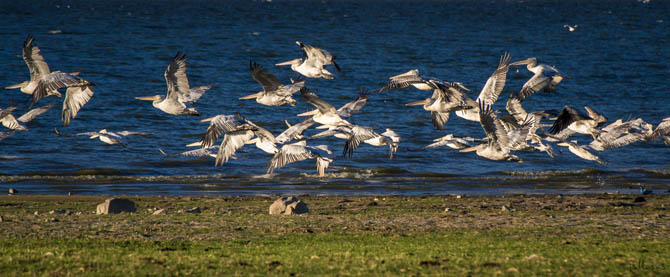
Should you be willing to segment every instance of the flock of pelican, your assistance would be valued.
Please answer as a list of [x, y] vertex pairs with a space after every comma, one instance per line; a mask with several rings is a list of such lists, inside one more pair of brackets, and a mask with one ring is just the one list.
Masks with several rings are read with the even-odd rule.
[[[343, 155], [351, 157], [361, 143], [377, 146], [388, 146], [390, 160], [396, 152], [401, 139], [393, 130], [387, 128], [381, 133], [371, 127], [352, 124], [349, 118], [364, 107], [370, 95], [412, 86], [417, 89], [432, 92], [432, 97], [406, 104], [406, 106], [420, 106], [431, 113], [431, 120], [436, 129], [443, 130], [452, 113], [468, 121], [480, 122], [485, 138], [458, 137], [451, 134], [438, 138], [422, 149], [445, 146], [464, 152], [474, 152], [479, 156], [493, 160], [522, 161], [513, 151], [541, 151], [553, 158], [555, 154], [550, 143], [564, 147], [580, 158], [607, 164], [591, 151], [603, 151], [641, 141], [651, 142], [661, 138], [670, 146], [670, 118], [665, 119], [655, 127], [639, 118], [626, 121], [620, 119], [606, 126], [607, 118], [590, 107], [584, 106], [585, 113], [566, 105], [559, 114], [554, 110], [526, 112], [521, 103], [539, 91], [555, 92], [556, 88], [565, 78], [556, 68], [540, 63], [534, 57], [512, 63], [510, 53], [505, 53], [475, 99], [468, 96], [469, 89], [462, 82], [446, 82], [436, 78], [421, 76], [416, 69], [391, 77], [387, 84], [373, 92], [362, 90], [357, 98], [337, 109], [305, 86], [306, 80], [291, 80], [291, 84], [284, 84], [274, 75], [251, 60], [249, 65], [250, 75], [262, 86], [262, 91], [238, 99], [255, 99], [258, 104], [269, 106], [296, 105], [293, 95], [299, 92], [303, 99], [316, 109], [298, 114], [307, 119], [293, 125], [286, 121], [287, 129], [277, 136], [240, 114], [220, 114], [200, 121], [210, 123], [201, 140], [187, 145], [200, 148], [173, 155], [193, 157], [214, 157], [216, 167], [236, 158], [235, 153], [245, 145], [252, 144], [272, 156], [266, 168], [267, 175], [290, 163], [315, 158], [317, 173], [322, 177], [333, 159], [327, 145], [307, 145], [317, 139], [330, 136], [344, 139]], [[20, 88], [21, 92], [32, 96], [31, 109], [42, 97], [63, 97], [59, 89], [66, 89], [62, 111], [62, 122], [66, 127], [85, 104], [93, 97], [95, 84], [79, 77], [79, 72], [68, 73], [50, 70], [32, 36], [28, 36], [23, 45], [23, 58], [30, 72], [30, 80], [5, 88], [10, 89]], [[135, 99], [152, 101], [154, 107], [170, 115], [200, 115], [192, 105], [213, 86], [207, 85], [191, 88], [186, 73], [186, 55], [181, 51], [172, 59], [164, 73], [168, 94], [139, 97]], [[303, 52], [303, 57], [274, 65], [279, 66], [290, 65], [290, 69], [308, 78], [335, 79], [334, 75], [323, 67], [332, 64], [337, 71], [341, 71], [333, 55], [322, 49], [296, 41]], [[30, 110], [17, 119], [12, 114], [16, 107], [0, 108], [0, 123], [11, 131], [0, 132], [0, 140], [10, 137], [17, 131], [27, 131], [26, 124], [53, 106], [48, 105]], [[510, 67], [523, 65], [533, 74], [520, 90], [511, 92], [505, 105], [506, 113], [492, 110], [503, 90]], [[54, 128], [57, 134], [64, 137], [85, 136], [110, 144], [127, 145], [126, 136], [133, 135], [150, 135], [142, 132], [113, 132], [105, 130], [64, 135]], [[569, 137], [576, 134], [591, 136], [593, 140], [589, 145], [580, 145]], [[311, 136], [303, 135], [314, 124], [321, 132]], [[552, 116], [553, 124], [541, 124], [542, 120]], [[215, 145], [222, 135], [221, 143]], [[548, 133], [543, 127], [550, 127]], [[159, 149], [165, 156], [170, 155]]]

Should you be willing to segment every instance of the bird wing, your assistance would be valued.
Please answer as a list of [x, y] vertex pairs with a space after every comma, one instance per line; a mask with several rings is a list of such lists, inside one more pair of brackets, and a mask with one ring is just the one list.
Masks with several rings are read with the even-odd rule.
[[0, 120], [1, 124], [7, 128], [14, 130], [28, 130], [23, 126], [21, 125], [14, 116], [10, 113], [6, 113], [5, 115], [0, 118]]
[[274, 169], [283, 167], [287, 164], [312, 158], [316, 155], [307, 149], [304, 142], [300, 142], [298, 143], [290, 144], [282, 146], [279, 152], [277, 152], [269, 162], [267, 168], [267, 173], [269, 174], [273, 173]]
[[607, 118], [593, 109], [587, 106], [584, 106], [584, 108], [587, 112], [589, 117], [599, 123], [602, 123], [607, 121]]
[[550, 130], [550, 134], [556, 134], [567, 128], [571, 124], [576, 121], [582, 120], [586, 119], [586, 117], [573, 108], [566, 105], [563, 109], [561, 113], [558, 117], [554, 122]]
[[44, 113], [54, 106], [55, 105], [45, 105], [45, 106], [37, 108], [32, 109], [24, 114], [20, 117], [19, 116], [18, 121], [20, 121], [24, 123], [27, 123], [31, 121], [38, 116]]
[[65, 126], [69, 126], [70, 120], [75, 118], [78, 112], [81, 108], [84, 105], [91, 99], [94, 94], [93, 90], [88, 85], [83, 87], [68, 87], [66, 91], [66, 96], [63, 103], [62, 114], [62, 120]]
[[226, 132], [232, 132], [238, 129], [238, 127], [243, 124], [237, 119], [235, 115], [217, 115], [211, 122], [202, 139], [202, 147], [207, 148], [213, 145], [218, 138], [222, 134]]
[[346, 155], [352, 156], [354, 150], [357, 149], [361, 142], [370, 139], [381, 136], [375, 132], [372, 128], [368, 127], [358, 126], [356, 125], [351, 128], [351, 135], [347, 140], [344, 146], [343, 154]]
[[147, 136], [152, 135], [151, 133], [143, 132], [125, 131], [121, 131], [117, 133], [120, 135], [125, 136], [133, 135], [138, 136]]
[[183, 51], [179, 51], [169, 64], [164, 74], [166, 80], [167, 86], [167, 98], [169, 99], [176, 100], [182, 103], [183, 95], [190, 94], [190, 88], [188, 80], [186, 73], [186, 60], [187, 58]]
[[184, 103], [194, 103], [202, 97], [206, 91], [212, 88], [212, 85], [204, 85], [202, 86], [197, 87], [193, 88], [190, 88], [186, 94], [178, 94], [178, 101]]
[[276, 139], [277, 143], [282, 144], [283, 144], [302, 135], [303, 132], [315, 123], [313, 119], [312, 118], [308, 118], [308, 119], [302, 122], [289, 127], [283, 132], [276, 137]]
[[334, 161], [331, 159], [319, 156], [317, 156], [316, 159], [316, 166], [319, 176], [324, 176], [325, 174], [325, 168], [326, 170], [329, 166], [330, 162]]
[[30, 34], [25, 41], [23, 47], [23, 58], [30, 71], [30, 80], [33, 81], [37, 80], [41, 76], [49, 74], [50, 70], [42, 55], [39, 47], [34, 44], [34, 38]]
[[434, 126], [439, 130], [443, 130], [444, 129], [444, 125], [448, 120], [450, 115], [448, 112], [446, 113], [431, 111], [431, 121]]
[[314, 93], [306, 87], [302, 87], [300, 91], [305, 100], [310, 104], [316, 107], [322, 114], [329, 113], [335, 113], [337, 112], [333, 106], [320, 98]]
[[282, 84], [278, 78], [270, 73], [259, 65], [254, 62], [250, 61], [250, 72], [253, 78], [259, 83], [260, 83], [266, 93], [269, 93], [277, 90]]
[[522, 101], [526, 98], [538, 91], [543, 89], [552, 82], [552, 78], [544, 75], [541, 72], [533, 75], [523, 86], [519, 94], [519, 100]]
[[660, 123], [659, 124], [649, 137], [648, 139], [650, 140], [654, 140], [661, 136], [664, 136], [670, 132], [670, 120], [665, 120]]
[[57, 90], [61, 88], [67, 87], [86, 86], [94, 86], [94, 84], [80, 78], [75, 75], [68, 73], [57, 71], [50, 73], [42, 76], [37, 85], [32, 95], [33, 103], [35, 103], [42, 98], [47, 96], [47, 92]]
[[496, 70], [488, 79], [484, 87], [480, 93], [477, 99], [478, 102], [482, 102], [486, 105], [493, 105], [497, 100], [506, 83], [506, 79], [509, 68], [508, 64], [512, 56], [508, 53], [505, 53], [501, 58], [498, 66]]
[[422, 78], [420, 77], [418, 69], [414, 69], [405, 73], [398, 75], [390, 77], [390, 80], [388, 84], [376, 91], [378, 92], [382, 92], [386, 90], [395, 89], [399, 89], [408, 87], [413, 84], [420, 83], [424, 82]]
[[482, 103], [480, 103], [480, 123], [486, 134], [489, 140], [489, 144], [496, 144], [505, 152], [509, 152], [509, 145], [510, 145], [506, 130], [501, 121], [496, 119], [491, 108], [491, 105], [485, 105]]
[[521, 100], [518, 97], [518, 96], [511, 93], [506, 104], [506, 109], [511, 116], [518, 122], [522, 122], [526, 117], [527, 113], [521, 104]]
[[216, 157], [215, 166], [222, 165], [227, 162], [230, 157], [240, 148], [244, 145], [250, 140], [254, 137], [254, 132], [250, 130], [241, 130], [237, 131], [226, 133], [217, 153]]
[[347, 103], [338, 109], [337, 112], [340, 117], [343, 117], [348, 118], [354, 113], [362, 109], [366, 104], [368, 100], [368, 96], [366, 95], [359, 95], [355, 100]]

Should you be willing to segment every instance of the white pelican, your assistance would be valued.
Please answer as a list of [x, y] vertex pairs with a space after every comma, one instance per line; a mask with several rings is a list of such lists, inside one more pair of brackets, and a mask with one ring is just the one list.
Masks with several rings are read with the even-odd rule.
[[317, 153], [310, 151], [310, 149], [314, 149], [323, 151], [329, 154], [332, 154], [325, 145], [313, 146], [307, 146], [305, 140], [291, 144], [287, 144], [282, 146], [269, 162], [267, 168], [267, 174], [272, 174], [275, 169], [283, 167], [287, 164], [308, 159], [316, 159], [316, 168], [319, 176], [325, 176], [325, 170], [334, 159], [323, 157]]
[[326, 102], [320, 98], [314, 93], [304, 86], [300, 91], [302, 95], [308, 103], [316, 107], [318, 109], [303, 113], [297, 115], [300, 116], [311, 116], [314, 121], [327, 127], [347, 126], [351, 126], [352, 124], [345, 120], [341, 118], [337, 110], [330, 104]]
[[624, 122], [620, 119], [602, 128], [598, 136], [589, 144], [589, 148], [599, 151], [615, 148], [622, 147], [641, 140], [645, 138], [645, 134], [652, 134], [651, 126], [647, 130], [645, 126], [650, 124], [647, 124], [640, 118]]
[[140, 132], [127, 131], [113, 132], [107, 131], [107, 129], [103, 129], [97, 132], [86, 132], [68, 135], [66, 134], [61, 134], [55, 127], [54, 130], [57, 135], [65, 137], [82, 136], [89, 136], [90, 139], [98, 139], [103, 142], [110, 145], [117, 144], [125, 147], [128, 143], [126, 137], [130, 135], [145, 136], [151, 135], [150, 133]]
[[436, 82], [432, 80], [425, 82], [435, 89], [432, 97], [419, 101], [406, 104], [406, 106], [412, 106], [423, 105], [424, 110], [431, 112], [431, 120], [433, 124], [437, 129], [442, 130], [444, 129], [444, 124], [448, 121], [450, 112], [456, 112], [476, 108], [477, 106], [476, 102], [475, 102], [456, 87], [444, 83]]
[[577, 29], [578, 25], [576, 24], [573, 26], [565, 24], [563, 27], [568, 29], [570, 32], [574, 32]]
[[466, 148], [471, 146], [470, 143], [475, 141], [482, 142], [483, 140], [470, 137], [458, 137], [451, 134], [446, 134], [448, 135], [432, 140], [435, 142], [421, 148], [423, 150], [430, 148], [436, 148], [442, 146], [446, 146], [453, 149], [458, 150]]
[[390, 80], [388, 84], [376, 91], [378, 92], [382, 92], [386, 90], [395, 89], [405, 88], [410, 86], [410, 85], [418, 89], [427, 91], [434, 90], [434, 88], [429, 82], [429, 81], [442, 83], [449, 86], [456, 86], [469, 92], [469, 89], [459, 82], [447, 83], [443, 82], [431, 77], [423, 77], [419, 75], [419, 69], [413, 69], [409, 71], [402, 74], [396, 75], [389, 78]]
[[290, 65], [292, 70], [297, 72], [307, 77], [314, 78], [334, 79], [331, 73], [322, 67], [330, 64], [334, 65], [337, 71], [341, 71], [340, 67], [335, 62], [335, 57], [325, 50], [301, 43], [300, 41], [296, 41], [296, 42], [304, 52], [303, 58], [300, 58], [289, 61], [275, 64], [277, 66]]
[[60, 93], [57, 88], [82, 85], [92, 85], [92, 83], [86, 81], [76, 76], [79, 72], [71, 73], [64, 73], [59, 71], [51, 72], [41, 53], [40, 49], [34, 42], [35, 38], [29, 35], [23, 45], [23, 58], [30, 72], [30, 80], [17, 84], [5, 87], [7, 89], [11, 89], [20, 88], [21, 92], [28, 94], [33, 96], [33, 103], [46, 96], [56, 96], [61, 97]]
[[649, 141], [653, 141], [659, 138], [659, 137], [663, 137], [665, 142], [665, 135], [669, 133], [670, 133], [670, 117], [666, 118], [664, 118], [658, 126], [654, 129], [652, 133], [648, 134], [645, 138], [645, 140]]
[[276, 136], [276, 140], [278, 144], [284, 144], [292, 140], [301, 140], [305, 138], [302, 134], [305, 130], [314, 124], [316, 122], [311, 118], [309, 118], [300, 123], [292, 125], [287, 121], [284, 121], [288, 127], [285, 131]]
[[[158, 150], [166, 157], [171, 157], [175, 156], [184, 157], [207, 158], [216, 158], [216, 155], [219, 147], [217, 146], [211, 146], [213, 147], [204, 148], [200, 148], [179, 153], [175, 154], [169, 154], [159, 148]], [[200, 142], [197, 142], [198, 147], [200, 144]], [[230, 158], [236, 159], [234, 156]]]
[[26, 131], [27, 129], [26, 127], [22, 126], [12, 114], [12, 112], [17, 108], [15, 107], [11, 106], [4, 109], [0, 109], [0, 121], [3, 126], [12, 130], [19, 130]]
[[[31, 121], [38, 116], [42, 114], [54, 106], [52, 105], [45, 105], [45, 106], [37, 108], [32, 109], [21, 116], [16, 121], [26, 124]], [[14, 130], [0, 132], [0, 140], [3, 140], [13, 135], [16, 131], [21, 129], [12, 129]], [[2, 118], [3, 124], [4, 126], [4, 119], [2, 114], [6, 111], [5, 110], [0, 110], [0, 118]]]
[[292, 97], [293, 94], [300, 90], [300, 88], [304, 87], [305, 81], [292, 82], [290, 85], [283, 85], [277, 78], [277, 77], [271, 74], [260, 66], [253, 62], [250, 62], [250, 71], [253, 78], [263, 87], [263, 91], [239, 98], [240, 99], [256, 99], [256, 102], [263, 105], [272, 106], [279, 106], [287, 104], [293, 106], [295, 105], [296, 101]]
[[554, 67], [543, 64], [538, 64], [537, 59], [538, 58], [532, 57], [525, 60], [511, 63], [510, 66], [526, 64], [528, 70], [534, 73], [534, 74], [523, 86], [519, 94], [520, 100], [522, 101], [527, 97], [538, 91], [543, 90], [550, 92], [555, 92], [555, 87], [566, 77], [559, 73], [559, 71]]
[[216, 156], [215, 166], [222, 165], [227, 162], [230, 157], [240, 148], [246, 144], [254, 144], [260, 149], [269, 154], [275, 154], [278, 150], [276, 146], [276, 138], [267, 130], [258, 126], [245, 118], [239, 114], [233, 115], [221, 115], [201, 120], [201, 122], [205, 122], [210, 121], [210, 125], [205, 133], [201, 143], [203, 148], [207, 148], [211, 146], [221, 134], [225, 134]]
[[567, 141], [561, 141], [556, 145], [561, 146], [568, 147], [569, 151], [575, 155], [583, 159], [597, 162], [600, 164], [605, 165], [610, 164], [604, 161], [603, 161], [597, 156], [588, 151], [585, 147], [576, 144], [576, 141], [569, 142]]
[[159, 95], [143, 97], [134, 97], [141, 100], [153, 101], [153, 107], [161, 110], [166, 113], [174, 115], [194, 115], [198, 116], [199, 114], [194, 108], [190, 108], [185, 105], [187, 103], [195, 103], [205, 92], [211, 88], [211, 84], [191, 89], [189, 83], [186, 73], [186, 56], [183, 51], [179, 51], [169, 64], [164, 74], [167, 85], [167, 97]]
[[309, 138], [314, 139], [330, 136], [334, 136], [334, 137], [347, 140], [343, 149], [343, 155], [351, 157], [354, 150], [358, 148], [361, 142], [375, 146], [380, 146], [389, 145], [389, 159], [393, 159], [393, 155], [397, 150], [401, 138], [392, 130], [387, 128], [384, 133], [380, 134], [377, 133], [370, 127], [354, 125], [350, 127], [344, 126], [336, 127], [314, 135]]
[[[550, 134], [557, 134], [567, 128], [569, 133], [563, 133], [569, 135], [576, 133], [591, 135], [595, 140], [601, 131], [597, 129], [598, 125], [607, 121], [607, 118], [586, 106], [583, 108], [588, 112], [588, 117], [571, 107], [566, 105], [563, 109], [561, 113], [555, 121], [550, 130]], [[562, 137], [566, 135], [561, 135]]]
[[476, 151], [476, 154], [482, 157], [493, 160], [500, 160], [517, 161], [521, 162], [520, 158], [510, 153], [511, 148], [521, 143], [525, 142], [528, 130], [530, 126], [526, 125], [520, 126], [519, 129], [508, 131], [500, 120], [495, 117], [490, 105], [485, 106], [480, 102], [480, 122], [482, 127], [487, 135], [488, 143], [475, 146], [459, 150], [462, 152], [467, 152]]

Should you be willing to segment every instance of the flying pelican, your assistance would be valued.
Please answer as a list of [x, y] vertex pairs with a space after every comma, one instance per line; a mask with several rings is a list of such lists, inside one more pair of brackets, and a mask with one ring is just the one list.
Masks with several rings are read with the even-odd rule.
[[225, 134], [216, 156], [215, 166], [222, 165], [227, 162], [230, 157], [240, 148], [246, 144], [255, 144], [256, 147], [270, 154], [275, 154], [278, 150], [276, 146], [276, 139], [269, 131], [248, 120], [238, 113], [235, 115], [221, 115], [201, 120], [201, 122], [205, 122], [210, 121], [210, 125], [207, 130], [201, 142], [203, 148], [207, 148], [211, 146], [221, 134]]
[[645, 126], [650, 125], [645, 123], [640, 117], [636, 119], [624, 122], [620, 119], [602, 128], [598, 136], [589, 144], [589, 148], [598, 151], [602, 151], [614, 148], [622, 147], [641, 140], [645, 138], [645, 134], [649, 134], [653, 131], [650, 126], [646, 129]]
[[330, 104], [326, 102], [320, 98], [314, 93], [304, 86], [300, 91], [302, 95], [308, 103], [316, 107], [318, 109], [303, 113], [297, 115], [300, 116], [312, 116], [312, 118], [315, 122], [321, 124], [326, 126], [324, 127], [335, 127], [343, 125], [346, 126], [351, 126], [352, 124], [345, 120], [341, 118], [337, 110]]
[[315, 149], [323, 151], [329, 154], [332, 154], [325, 145], [313, 146], [307, 146], [305, 140], [291, 144], [287, 144], [282, 146], [269, 162], [267, 168], [267, 174], [272, 174], [275, 169], [283, 167], [287, 164], [308, 159], [316, 159], [316, 168], [319, 176], [325, 176], [325, 170], [334, 159], [323, 157], [317, 153], [310, 151], [310, 149]]
[[533, 57], [524, 60], [512, 63], [509, 66], [522, 65], [526, 64], [528, 70], [535, 74], [523, 85], [519, 95], [521, 102], [527, 97], [538, 91], [543, 90], [550, 92], [555, 92], [555, 87], [566, 77], [559, 73], [559, 71], [554, 67], [543, 64], [538, 64], [537, 58]]
[[311, 136], [310, 139], [314, 139], [329, 136], [334, 136], [334, 137], [347, 140], [344, 146], [343, 153], [344, 156], [348, 155], [351, 159], [354, 150], [358, 148], [361, 142], [375, 146], [380, 146], [389, 145], [389, 159], [393, 159], [393, 155], [397, 150], [401, 138], [392, 130], [387, 128], [384, 133], [380, 134], [377, 133], [370, 127], [354, 125], [350, 127], [346, 126], [341, 126], [336, 128], [332, 128], [326, 131]]
[[284, 121], [288, 127], [285, 131], [279, 134], [276, 138], [277, 144], [284, 144], [292, 140], [301, 140], [305, 138], [302, 134], [305, 130], [314, 124], [316, 122], [311, 118], [309, 118], [298, 124], [291, 125], [288, 121]]
[[483, 140], [470, 137], [458, 137], [451, 134], [446, 134], [448, 135], [432, 140], [435, 142], [421, 148], [423, 150], [430, 148], [436, 148], [442, 146], [446, 146], [453, 149], [458, 150], [466, 148], [471, 146], [470, 143], [475, 141], [482, 142]]
[[12, 115], [12, 112], [17, 108], [15, 107], [11, 106], [4, 109], [0, 109], [0, 121], [3, 126], [12, 130], [19, 130], [26, 131], [27, 129], [18, 122], [16, 118]]
[[287, 104], [295, 107], [296, 100], [292, 98], [293, 94], [298, 91], [304, 86], [305, 82], [304, 80], [293, 83], [289, 85], [283, 85], [277, 78], [277, 77], [271, 74], [260, 66], [253, 62], [250, 62], [250, 71], [253, 78], [263, 87], [263, 91], [239, 98], [240, 99], [256, 99], [256, 102], [263, 105], [272, 106], [279, 106]]
[[595, 140], [601, 131], [597, 129], [598, 125], [607, 121], [607, 118], [586, 106], [583, 108], [588, 112], [588, 117], [571, 107], [566, 105], [563, 109], [561, 113], [555, 121], [550, 130], [550, 134], [557, 134], [565, 129], [568, 129], [567, 133], [561, 135], [560, 139], [565, 139], [563, 136], [567, 137], [575, 133], [586, 134], [591, 135]]
[[500, 160], [517, 161], [521, 162], [520, 158], [514, 155], [510, 154], [510, 149], [516, 145], [525, 142], [528, 130], [530, 126], [526, 124], [513, 132], [517, 133], [511, 137], [512, 132], [507, 131], [501, 120], [497, 119], [491, 109], [491, 105], [484, 105], [480, 102], [480, 123], [486, 134], [488, 141], [487, 143], [459, 150], [461, 152], [467, 152], [476, 151], [476, 154], [482, 157], [493, 160]]
[[[219, 147], [217, 146], [211, 146], [213, 147], [205, 148], [200, 148], [179, 153], [175, 154], [169, 154], [159, 148], [158, 150], [166, 157], [176, 156], [183, 157], [207, 158], [211, 157], [212, 158], [216, 158], [216, 155]], [[197, 146], [199, 146], [201, 142], [197, 142]], [[233, 155], [232, 159], [237, 159]]]
[[296, 42], [304, 52], [303, 58], [300, 58], [289, 61], [276, 64], [276, 66], [291, 65], [291, 69], [307, 77], [314, 78], [334, 79], [331, 73], [322, 67], [330, 64], [334, 65], [337, 71], [341, 71], [340, 67], [335, 62], [335, 57], [325, 50], [301, 43], [300, 41], [296, 41]]
[[565, 24], [563, 27], [568, 29], [570, 32], [574, 32], [578, 26], [576, 23], [574, 26], [573, 26]]
[[567, 141], [561, 141], [556, 145], [561, 146], [568, 147], [569, 151], [575, 155], [583, 159], [597, 162], [602, 165], [608, 165], [608, 163], [604, 161], [603, 161], [597, 156], [588, 151], [585, 147], [576, 144], [576, 141], [569, 142]]
[[456, 112], [468, 109], [471, 109], [477, 106], [476, 102], [463, 93], [459, 88], [442, 83], [429, 80], [427, 84], [434, 88], [433, 97], [422, 100], [406, 104], [406, 106], [412, 106], [423, 105], [424, 110], [431, 111], [431, 120], [434, 126], [439, 130], [444, 130], [444, 124], [448, 121], [450, 112]]
[[51, 96], [55, 96], [62, 97], [58, 90], [60, 88], [74, 86], [92, 86], [93, 84], [76, 76], [79, 72], [71, 73], [66, 73], [58, 71], [51, 72], [41, 53], [40, 49], [34, 42], [35, 38], [29, 34], [23, 45], [23, 58], [30, 72], [30, 80], [17, 84], [5, 87], [7, 89], [11, 89], [20, 88], [21, 92], [32, 95], [33, 103], [44, 97]]
[[55, 133], [60, 136], [66, 137], [83, 136], [89, 136], [90, 139], [95, 139], [97, 138], [104, 143], [112, 145], [117, 144], [125, 147], [128, 143], [126, 137], [130, 135], [145, 136], [151, 135], [150, 133], [140, 132], [127, 131], [113, 132], [107, 131], [107, 129], [103, 129], [97, 132], [86, 132], [68, 135], [66, 134], [61, 134], [55, 127], [54, 129]]
[[188, 80], [186, 73], [186, 56], [183, 51], [179, 51], [169, 64], [164, 74], [167, 85], [167, 97], [159, 95], [142, 97], [135, 97], [136, 99], [141, 100], [153, 101], [153, 107], [161, 110], [166, 113], [174, 115], [193, 115], [197, 116], [200, 114], [193, 108], [187, 107], [185, 103], [195, 103], [205, 92], [211, 88], [211, 84], [191, 89]]
[[[16, 121], [26, 124], [31, 121], [38, 116], [42, 114], [54, 106], [52, 105], [48, 105], [41, 107], [32, 109], [21, 116]], [[21, 129], [12, 129], [14, 130], [0, 132], [0, 140], [3, 140], [13, 135], [16, 131]], [[8, 109], [4, 109], [6, 110], [0, 110], [0, 118], [2, 118], [3, 124], [4, 126], [4, 119], [2, 114]]]
[[386, 90], [395, 89], [405, 88], [410, 86], [410, 85], [420, 90], [429, 91], [435, 89], [428, 81], [443, 83], [448, 86], [456, 86], [469, 92], [469, 89], [459, 82], [447, 83], [443, 82], [431, 77], [423, 77], [419, 75], [419, 69], [413, 69], [409, 71], [402, 74], [396, 75], [389, 78], [390, 80], [388, 84], [376, 91], [379, 93]]
[[645, 140], [649, 141], [653, 141], [659, 138], [659, 137], [663, 137], [665, 142], [665, 135], [669, 133], [670, 133], [670, 117], [663, 119], [656, 128], [651, 133], [646, 136], [645, 135]]

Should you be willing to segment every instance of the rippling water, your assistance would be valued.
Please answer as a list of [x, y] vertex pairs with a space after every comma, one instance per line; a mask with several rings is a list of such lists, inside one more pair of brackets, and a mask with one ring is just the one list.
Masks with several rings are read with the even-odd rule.
[[[21, 45], [28, 34], [33, 34], [52, 70], [82, 71], [81, 76], [97, 84], [94, 97], [68, 127], [62, 127], [59, 105], [29, 124], [30, 132], [21, 132], [0, 142], [0, 188], [13, 187], [30, 193], [185, 194], [267, 194], [271, 193], [354, 194], [395, 193], [403, 194], [607, 191], [635, 189], [642, 183], [662, 192], [670, 188], [670, 149], [661, 143], [642, 143], [599, 153], [610, 167], [579, 159], [565, 150], [553, 159], [542, 153], [520, 152], [523, 163], [496, 162], [446, 148], [429, 151], [414, 151], [446, 133], [483, 137], [481, 125], [452, 116], [443, 132], [433, 129], [428, 113], [419, 107], [407, 108], [403, 104], [428, 97], [426, 93], [409, 88], [372, 96], [366, 107], [351, 119], [357, 124], [392, 129], [403, 137], [395, 159], [387, 160], [387, 148], [362, 145], [350, 160], [336, 155], [326, 178], [316, 178], [312, 160], [286, 166], [270, 177], [261, 175], [270, 156], [253, 147], [246, 146], [238, 158], [219, 168], [209, 159], [164, 158], [157, 149], [172, 153], [186, 151], [184, 145], [198, 140], [208, 125], [193, 117], [170, 116], [133, 97], [166, 93], [163, 73], [172, 56], [182, 48], [190, 58], [187, 71], [191, 85], [216, 84], [196, 105], [203, 117], [239, 112], [278, 135], [284, 128], [284, 118], [294, 123], [300, 120], [295, 114], [312, 109], [298, 95], [296, 107], [268, 107], [236, 98], [261, 90], [248, 71], [249, 60], [256, 61], [285, 82], [296, 75], [287, 68], [276, 68], [271, 65], [301, 56], [296, 40], [324, 48], [334, 54], [343, 70], [334, 80], [308, 79], [307, 86], [336, 107], [356, 98], [359, 87], [377, 89], [391, 76], [417, 67], [423, 74], [450, 81], [460, 81], [473, 90], [474, 99], [506, 50], [512, 53], [514, 61], [534, 56], [571, 77], [559, 85], [559, 95], [537, 93], [523, 103], [526, 110], [559, 109], [568, 104], [579, 109], [588, 104], [611, 119], [638, 117], [655, 124], [670, 114], [670, 2], [656, 0], [646, 4], [635, 1], [323, 1], [288, 2], [186, 1], [3, 1], [0, 5], [0, 58], [0, 85], [17, 84], [30, 76], [21, 57]], [[52, 131], [56, 126], [63, 134], [108, 129], [113, 131], [128, 130], [154, 133], [147, 137], [130, 137], [128, 147], [111, 146], [85, 137], [59, 137]], [[0, 106], [17, 105], [19, 115], [28, 109], [28, 97], [16, 90], [2, 92]], [[518, 90], [531, 75], [523, 68], [510, 70], [505, 90]], [[326, 138], [318, 143], [328, 144], [338, 155], [344, 141]], [[39, 104], [60, 104], [62, 99], [45, 98]], [[563, 28], [564, 24], [579, 24], [575, 33]], [[576, 136], [580, 143], [589, 143], [590, 137]], [[493, 108], [503, 110], [505, 103], [502, 99]]]

